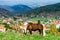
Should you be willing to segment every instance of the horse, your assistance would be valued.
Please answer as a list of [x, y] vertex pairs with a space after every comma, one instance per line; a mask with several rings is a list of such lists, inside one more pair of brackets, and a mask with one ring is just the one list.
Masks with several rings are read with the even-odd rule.
[[38, 23], [28, 23], [27, 27], [27, 31], [28, 29], [31, 35], [33, 30], [34, 31], [38, 30], [40, 34], [44, 35], [43, 34], [43, 25], [39, 23], [41, 22], [39, 20]]
[[38, 23], [28, 22], [24, 22], [24, 25], [19, 27], [22, 28], [24, 31], [25, 36], [27, 34], [27, 30], [29, 30], [30, 34], [32, 34], [32, 31], [37, 31], [38, 30], [40, 34], [44, 35], [45, 34], [45, 30], [43, 30], [44, 28], [42, 24], [41, 24], [39, 20], [38, 19]]

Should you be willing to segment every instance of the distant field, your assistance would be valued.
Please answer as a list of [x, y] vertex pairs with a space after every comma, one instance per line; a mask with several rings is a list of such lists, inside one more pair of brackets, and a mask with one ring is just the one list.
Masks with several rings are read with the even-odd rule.
[[57, 35], [53, 36], [55, 35], [49, 35], [44, 37], [40, 35], [36, 34], [31, 35], [29, 34], [25, 35], [25, 37], [22, 33], [18, 33], [8, 32], [10, 33], [6, 32], [4, 33], [0, 33], [0, 40], [60, 40], [60, 36], [55, 36]]
[[42, 21], [48, 21], [50, 19], [46, 18], [29, 18], [28, 20], [35, 22], [37, 22], [39, 19], [42, 23]]

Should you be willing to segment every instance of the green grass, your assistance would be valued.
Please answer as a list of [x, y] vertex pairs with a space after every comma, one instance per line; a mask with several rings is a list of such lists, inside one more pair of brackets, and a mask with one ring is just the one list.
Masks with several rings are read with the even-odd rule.
[[[30, 35], [29, 33], [26, 35], [21, 34], [23, 33], [19, 33], [9, 32], [5, 32], [1, 33], [0, 31], [0, 40], [60, 40], [60, 36], [54, 35], [52, 35], [48, 34], [48, 35], [44, 37], [40, 35], [37, 33], [38, 34], [34, 34]], [[28, 19], [36, 22], [38, 21], [36, 20], [41, 20], [39, 21], [43, 20], [41, 21], [46, 20], [46, 18], [30, 18], [32, 19]], [[47, 19], [47, 20], [48, 20], [49, 19]]]
[[57, 35], [53, 36], [55, 35], [49, 35], [44, 37], [40, 35], [36, 34], [29, 35], [31, 34], [23, 35], [22, 33], [18, 33], [8, 32], [3, 32], [5, 33], [0, 33], [0, 40], [60, 40], [60, 36], [55, 36]]
[[44, 21], [48, 21], [48, 18], [29, 18], [28, 20], [32, 21], [37, 22], [37, 20]]

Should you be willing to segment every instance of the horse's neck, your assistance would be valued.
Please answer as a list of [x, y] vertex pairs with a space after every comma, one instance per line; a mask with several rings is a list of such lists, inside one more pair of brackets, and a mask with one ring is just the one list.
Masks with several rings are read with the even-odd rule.
[[22, 25], [25, 26], [29, 23], [26, 22], [23, 22]]
[[24, 25], [27, 25], [28, 23], [29, 22], [24, 22]]
[[45, 25], [43, 24], [42, 24], [43, 26]]

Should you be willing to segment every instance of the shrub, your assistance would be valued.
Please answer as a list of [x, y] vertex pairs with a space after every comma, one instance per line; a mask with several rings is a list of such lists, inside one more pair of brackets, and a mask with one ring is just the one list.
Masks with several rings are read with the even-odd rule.
[[60, 26], [58, 29], [59, 33], [60, 31]]
[[55, 25], [52, 24], [50, 25], [51, 29], [50, 27], [51, 31], [50, 29], [51, 34], [56, 35], [58, 32], [58, 30], [57, 30]]

